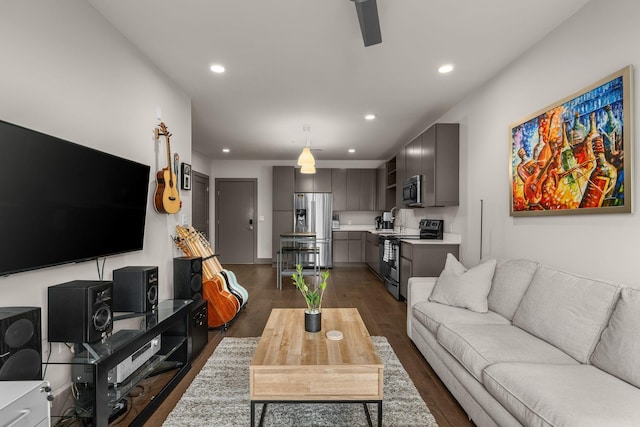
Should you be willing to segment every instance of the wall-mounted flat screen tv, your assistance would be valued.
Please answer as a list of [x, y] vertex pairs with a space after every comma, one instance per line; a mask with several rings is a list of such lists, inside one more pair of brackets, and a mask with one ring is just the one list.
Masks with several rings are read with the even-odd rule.
[[150, 167], [142, 164], [5, 122], [0, 121], [0, 182], [4, 191], [0, 191], [0, 227], [2, 250], [0, 256], [0, 276], [8, 274], [72, 262], [79, 262], [142, 249], [143, 245], [148, 197]]

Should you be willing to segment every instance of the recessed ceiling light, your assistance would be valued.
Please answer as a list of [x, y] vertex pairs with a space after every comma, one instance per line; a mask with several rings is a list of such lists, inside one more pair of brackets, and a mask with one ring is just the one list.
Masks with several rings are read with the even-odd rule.
[[229, 153], [230, 151], [231, 150], [227, 148], [224, 148], [221, 150], [225, 153]]
[[210, 66], [210, 68], [212, 72], [220, 74], [225, 72], [225, 67], [219, 64], [215, 64]]
[[365, 119], [371, 121], [369, 120], [374, 120], [376, 116], [373, 114], [367, 114], [366, 116], [365, 114]]
[[349, 151], [347, 152], [351, 153], [355, 153], [355, 149], [351, 148], [347, 150]]
[[453, 69], [454, 68], [452, 64], [446, 64], [439, 67], [438, 71], [443, 74], [445, 74], [451, 72]]

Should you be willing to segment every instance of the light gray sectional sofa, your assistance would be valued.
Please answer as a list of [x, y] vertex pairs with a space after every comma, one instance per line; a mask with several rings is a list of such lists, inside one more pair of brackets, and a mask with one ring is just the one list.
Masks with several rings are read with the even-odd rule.
[[640, 290], [570, 274], [526, 260], [489, 260], [467, 271], [450, 258], [440, 278], [410, 278], [408, 286], [407, 313], [407, 333], [431, 366], [477, 426], [574, 426], [579, 427], [640, 426]]

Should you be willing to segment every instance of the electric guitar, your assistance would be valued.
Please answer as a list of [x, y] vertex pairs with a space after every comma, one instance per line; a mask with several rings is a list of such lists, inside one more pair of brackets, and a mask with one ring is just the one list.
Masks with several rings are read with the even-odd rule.
[[158, 128], [155, 129], [155, 139], [157, 140], [161, 135], [166, 137], [167, 157], [167, 167], [157, 172], [156, 177], [157, 184], [154, 199], [154, 206], [157, 212], [161, 213], [172, 214], [176, 213], [180, 210], [181, 204], [177, 187], [176, 175], [173, 171], [171, 164], [170, 134], [165, 124], [161, 122]]

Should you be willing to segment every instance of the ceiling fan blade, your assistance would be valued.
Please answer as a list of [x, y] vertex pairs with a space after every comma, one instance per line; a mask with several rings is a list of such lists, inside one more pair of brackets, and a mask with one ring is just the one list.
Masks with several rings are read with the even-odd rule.
[[358, 18], [365, 47], [381, 43], [382, 39], [381, 34], [378, 13], [376, 0], [354, 0]]

